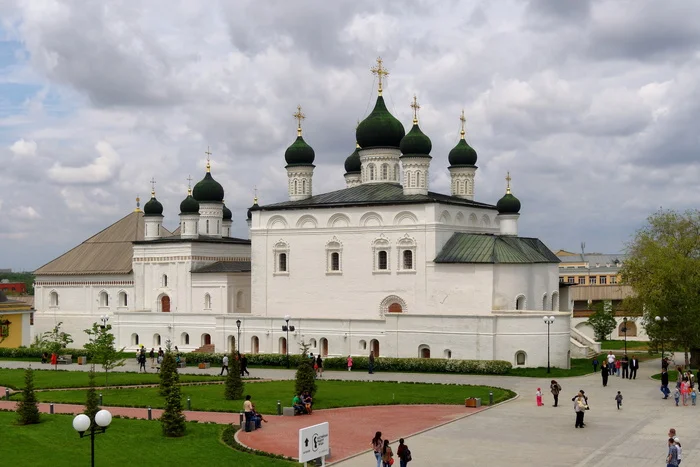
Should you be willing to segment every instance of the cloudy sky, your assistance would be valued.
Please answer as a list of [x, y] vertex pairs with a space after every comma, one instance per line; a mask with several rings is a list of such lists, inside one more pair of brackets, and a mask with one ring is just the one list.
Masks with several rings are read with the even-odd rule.
[[430, 189], [449, 193], [447, 154], [459, 138], [459, 113], [466, 110], [468, 138], [479, 154], [475, 199], [494, 204], [503, 193], [505, 172], [511, 171], [513, 191], [523, 201], [520, 234], [542, 238], [550, 248], [577, 250], [584, 240], [589, 251], [619, 252], [648, 215], [659, 208], [696, 208], [699, 197], [700, 45], [700, 2], [683, 0], [469, 1], [185, 1], [4, 1], [0, 5], [0, 268], [35, 269], [133, 210], [135, 196], [148, 197], [150, 177], [156, 177], [158, 198], [165, 206], [166, 226], [174, 228], [190, 174], [196, 181], [204, 175], [206, 146], [211, 145], [213, 175], [224, 185], [237, 236], [246, 236], [245, 212], [257, 186], [262, 204], [287, 199], [283, 152], [296, 136], [293, 112], [299, 103], [306, 114], [304, 136], [316, 151], [315, 193], [344, 188], [342, 162], [354, 149], [354, 127], [371, 109], [377, 88], [369, 69], [380, 54], [391, 72], [385, 94], [390, 110], [409, 128], [411, 117], [410, 100], [415, 92], [421, 105], [421, 126], [433, 141]]

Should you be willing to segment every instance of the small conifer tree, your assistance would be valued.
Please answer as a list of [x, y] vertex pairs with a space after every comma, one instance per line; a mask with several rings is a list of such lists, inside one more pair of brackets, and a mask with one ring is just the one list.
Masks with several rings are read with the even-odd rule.
[[307, 391], [311, 394], [312, 398], [315, 394], [317, 389], [316, 385], [314, 369], [309, 359], [303, 359], [298, 368], [296, 374], [295, 390], [297, 395]]
[[40, 423], [40, 414], [38, 408], [36, 396], [34, 390], [33, 375], [33, 371], [30, 366], [25, 372], [25, 385], [23, 389], [23, 398], [19, 403], [16, 410], [18, 417], [18, 423], [22, 425], [35, 424]]
[[229, 371], [225, 383], [225, 399], [230, 400], [239, 400], [243, 398], [244, 386], [240, 373], [240, 362], [236, 357], [236, 355], [232, 352], [229, 357]]
[[94, 364], [92, 368], [88, 373], [88, 387], [85, 407], [84, 414], [88, 416], [93, 424], [94, 424], [95, 417], [96, 413], [100, 410], [98, 402], [98, 396], [95, 387], [95, 377]]
[[[177, 374], [177, 365], [174, 354], [173, 354], [168, 347], [164, 356], [163, 360], [161, 364], [160, 377], [160, 386], [159, 391], [160, 395], [165, 396], [167, 395], [168, 386], [170, 383], [173, 373]], [[179, 376], [177, 377], [178, 381], [179, 381]]]
[[161, 422], [164, 436], [171, 437], [180, 437], [184, 435], [186, 427], [183, 412], [180, 387], [179, 382], [179, 375], [176, 368], [175, 358], [172, 352], [167, 351], [165, 355], [163, 361], [161, 368], [161, 390], [164, 390], [165, 402], [164, 412], [161, 417]]

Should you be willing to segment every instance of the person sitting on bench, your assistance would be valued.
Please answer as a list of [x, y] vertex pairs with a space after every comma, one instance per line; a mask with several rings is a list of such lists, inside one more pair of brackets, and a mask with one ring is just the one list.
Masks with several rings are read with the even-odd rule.
[[295, 415], [299, 414], [303, 414], [306, 413], [305, 407], [299, 395], [295, 394], [293, 399], [292, 406], [293, 406]]
[[263, 415], [256, 411], [254, 404], [253, 407], [253, 415], [252, 419], [255, 424], [256, 429], [260, 429], [261, 427], [261, 422], [263, 422], [267, 423], [268, 421], [264, 419]]
[[311, 396], [309, 392], [307, 391], [305, 392], [304, 392], [302, 398], [303, 396], [304, 405], [307, 413], [310, 414], [312, 413], [312, 409], [313, 401]]

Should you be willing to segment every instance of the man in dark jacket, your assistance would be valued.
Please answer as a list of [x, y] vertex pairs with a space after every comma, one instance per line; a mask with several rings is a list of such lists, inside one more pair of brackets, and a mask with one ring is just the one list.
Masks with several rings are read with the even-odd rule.
[[629, 379], [629, 370], [628, 372], [629, 366], [629, 361], [627, 355], [625, 354], [621, 360], [622, 378], [625, 379], [625, 378]]
[[637, 371], [639, 367], [639, 362], [637, 358], [633, 355], [630, 361], [630, 371], [629, 378], [632, 379], [636, 379], [636, 377]]
[[662, 368], [661, 381], [661, 390], [664, 395], [663, 399], [667, 399], [669, 395], [670, 391], [668, 388], [669, 380], [669, 376], [666, 368]]

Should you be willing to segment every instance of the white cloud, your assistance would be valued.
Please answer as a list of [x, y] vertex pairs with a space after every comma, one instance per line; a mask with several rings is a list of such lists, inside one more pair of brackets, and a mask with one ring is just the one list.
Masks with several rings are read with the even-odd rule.
[[17, 219], [26, 220], [33, 220], [38, 219], [41, 217], [37, 211], [31, 206], [19, 206], [10, 210], [10, 216]]
[[48, 171], [49, 178], [55, 182], [61, 184], [94, 184], [107, 182], [116, 178], [120, 160], [120, 156], [108, 142], [100, 141], [94, 147], [100, 155], [91, 163], [82, 167], [64, 167], [59, 163], [55, 163]]
[[13, 143], [9, 148], [11, 152], [17, 156], [35, 156], [37, 149], [37, 143], [34, 141], [25, 141], [24, 139], [20, 139]]

